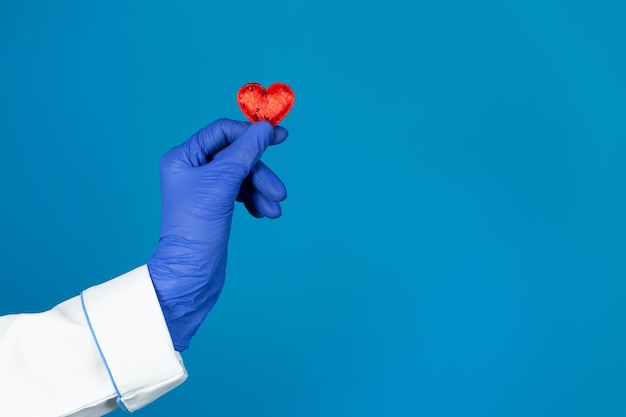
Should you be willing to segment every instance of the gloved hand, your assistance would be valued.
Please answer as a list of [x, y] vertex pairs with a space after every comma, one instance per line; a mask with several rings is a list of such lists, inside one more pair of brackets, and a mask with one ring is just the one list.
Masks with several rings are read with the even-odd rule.
[[268, 145], [279, 144], [286, 139], [288, 132], [283, 127], [274, 127], [266, 122], [251, 123], [220, 119], [203, 128], [185, 142], [166, 153], [160, 161], [162, 204], [162, 219], [159, 243], [152, 257], [148, 262], [148, 268], [176, 350], [185, 350], [207, 314], [217, 301], [224, 284], [228, 245], [235, 200], [243, 202], [252, 216], [274, 218], [281, 216], [280, 202], [286, 198], [286, 190], [282, 182], [260, 159]]

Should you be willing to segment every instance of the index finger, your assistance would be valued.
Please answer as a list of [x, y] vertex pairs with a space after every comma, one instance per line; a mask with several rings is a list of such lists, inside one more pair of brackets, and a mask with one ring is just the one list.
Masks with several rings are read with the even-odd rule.
[[[250, 122], [240, 121], [222, 118], [213, 122], [201, 129], [193, 135], [185, 142], [173, 150], [180, 157], [193, 166], [201, 166], [210, 161], [215, 154], [233, 142], [239, 137], [251, 126]], [[273, 141], [269, 145], [275, 145], [284, 142], [288, 135], [287, 129], [277, 126], [274, 129]]]

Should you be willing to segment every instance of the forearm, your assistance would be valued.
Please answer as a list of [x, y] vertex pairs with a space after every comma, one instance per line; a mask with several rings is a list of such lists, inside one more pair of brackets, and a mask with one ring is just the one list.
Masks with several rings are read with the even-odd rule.
[[181, 358], [174, 349], [145, 265], [115, 279], [94, 287], [46, 312], [35, 314], [23, 314], [0, 317], [0, 415], [8, 417], [27, 416], [101, 416], [120, 406], [133, 411], [146, 405], [184, 381], [187, 376]]

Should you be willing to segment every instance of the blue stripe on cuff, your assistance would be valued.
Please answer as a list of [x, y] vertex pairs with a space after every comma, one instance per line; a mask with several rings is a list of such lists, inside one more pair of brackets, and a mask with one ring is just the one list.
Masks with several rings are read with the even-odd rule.
[[117, 395], [117, 403], [120, 408], [127, 413], [131, 413], [122, 402], [121, 395], [113, 377], [107, 362], [102, 351], [94, 331], [88, 314], [86, 308], [84, 300], [83, 291], [80, 295], [81, 303], [84, 314], [91, 333], [95, 342], [97, 348], [114, 388]]

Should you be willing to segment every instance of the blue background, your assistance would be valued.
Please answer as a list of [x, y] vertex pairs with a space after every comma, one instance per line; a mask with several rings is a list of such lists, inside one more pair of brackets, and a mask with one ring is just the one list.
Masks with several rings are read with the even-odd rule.
[[92, 285], [103, 282], [145, 262], [156, 246], [160, 219], [158, 157], [219, 116], [242, 119], [234, 97], [243, 83], [286, 81], [296, 92], [296, 105], [282, 124], [290, 130], [290, 140], [266, 153], [264, 160], [283, 178], [290, 192], [279, 221], [253, 219], [239, 205], [234, 221], [227, 280], [223, 294], [184, 356], [190, 375], [185, 384], [138, 412], [138, 416], [206, 415], [217, 416], [624, 416], [626, 412], [626, 208], [625, 186], [626, 45], [626, 3], [560, 0], [499, 1], [347, 2], [321, 0], [313, 2], [56, 2], [4, 1], [0, 6], [0, 212], [2, 283], [0, 314], [44, 310]]

